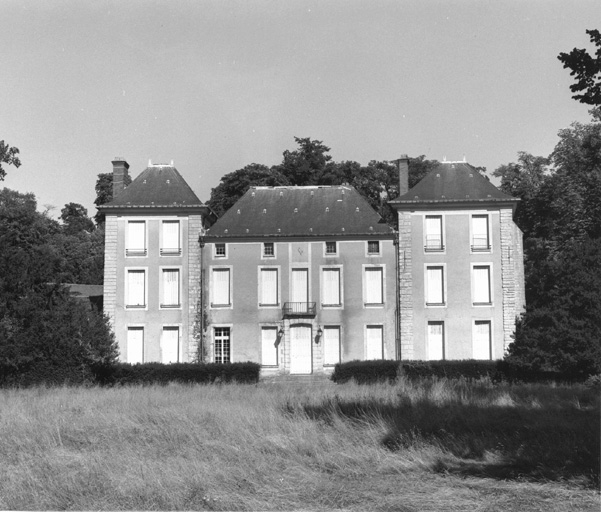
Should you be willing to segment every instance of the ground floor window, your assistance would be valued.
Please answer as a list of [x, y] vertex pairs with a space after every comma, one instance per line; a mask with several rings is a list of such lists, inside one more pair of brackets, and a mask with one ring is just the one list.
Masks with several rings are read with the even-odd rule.
[[161, 341], [161, 362], [165, 364], [179, 362], [179, 327], [164, 327], [163, 329]]
[[366, 331], [366, 359], [369, 360], [383, 359], [383, 326], [367, 326]]
[[143, 327], [129, 327], [127, 330], [127, 362], [131, 364], [142, 363], [144, 362], [144, 331]]
[[336, 364], [340, 362], [340, 327], [336, 326], [325, 326], [323, 332], [324, 365], [328, 366]]
[[485, 320], [475, 320], [473, 327], [473, 359], [488, 360], [492, 359], [492, 350], [491, 321]]
[[278, 366], [277, 334], [277, 327], [263, 327], [261, 332], [262, 336], [262, 354], [261, 361], [263, 366]]
[[441, 360], [445, 359], [444, 348], [444, 323], [441, 321], [432, 321], [428, 323], [428, 334], [427, 360]]
[[216, 327], [214, 330], [214, 363], [231, 363], [230, 352], [230, 327]]

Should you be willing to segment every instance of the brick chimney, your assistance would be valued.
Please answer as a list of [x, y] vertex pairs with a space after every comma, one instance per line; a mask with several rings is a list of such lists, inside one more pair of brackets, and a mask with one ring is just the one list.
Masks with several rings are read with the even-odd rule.
[[116, 199], [125, 188], [125, 178], [128, 174], [129, 165], [124, 159], [116, 156], [112, 162], [113, 166], [113, 200]]
[[399, 178], [399, 197], [407, 193], [409, 189], [408, 180], [408, 155], [404, 154], [396, 161], [398, 162]]

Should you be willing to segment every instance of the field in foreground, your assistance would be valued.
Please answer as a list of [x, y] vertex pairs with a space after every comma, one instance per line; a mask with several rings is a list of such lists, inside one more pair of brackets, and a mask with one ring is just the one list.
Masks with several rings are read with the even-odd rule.
[[0, 390], [0, 509], [145, 510], [319, 510], [482, 511], [599, 511], [599, 393], [582, 387], [554, 387], [538, 385], [494, 386], [486, 382], [470, 384], [460, 381], [430, 380], [417, 383], [402, 381], [394, 385], [363, 386], [331, 384], [260, 383], [256, 386], [236, 385], [109, 388], [79, 388]]

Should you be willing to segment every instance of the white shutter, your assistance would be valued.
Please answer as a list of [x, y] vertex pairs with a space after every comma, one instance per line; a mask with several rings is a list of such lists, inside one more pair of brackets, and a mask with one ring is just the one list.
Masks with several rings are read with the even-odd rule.
[[365, 302], [368, 304], [383, 304], [383, 277], [382, 268], [374, 268], [365, 268], [365, 285], [366, 293]]
[[426, 276], [427, 284], [427, 291], [426, 302], [429, 304], [444, 304], [443, 281], [443, 267], [428, 267]]
[[488, 225], [488, 215], [476, 215], [472, 217], [472, 228], [473, 246], [476, 248], [488, 248], [489, 244]]
[[127, 275], [128, 277], [128, 295], [127, 306], [145, 306], [145, 270], [129, 270]]
[[473, 299], [474, 303], [487, 304], [491, 304], [490, 281], [490, 267], [486, 266], [475, 266], [473, 269]]
[[308, 273], [307, 269], [292, 269], [292, 293], [291, 302], [300, 302], [304, 303], [308, 302]]
[[428, 360], [440, 360], [444, 359], [444, 345], [443, 322], [428, 322], [428, 352], [427, 356]]
[[323, 281], [323, 291], [322, 304], [327, 305], [341, 305], [340, 294], [340, 270], [336, 268], [334, 269], [323, 269], [322, 277]]
[[368, 326], [366, 330], [366, 360], [374, 360], [383, 358], [383, 328], [380, 326]]
[[324, 365], [333, 365], [340, 362], [340, 327], [325, 327], [323, 332]]
[[473, 359], [488, 360], [492, 358], [491, 351], [491, 325], [490, 321], [475, 321], [473, 329]]
[[129, 221], [128, 224], [128, 228], [127, 249], [131, 251], [143, 251], [146, 249], [145, 238], [145, 221]]
[[311, 327], [307, 326], [292, 326], [290, 329], [290, 374], [310, 374], [312, 371], [312, 341], [311, 337], [312, 331]]
[[278, 273], [277, 269], [261, 269], [260, 273], [261, 279], [261, 294], [260, 305], [278, 305]]
[[127, 333], [127, 362], [131, 364], [143, 363], [143, 350], [144, 330], [140, 327], [135, 327], [133, 328], [128, 328]]
[[175, 327], [165, 327], [163, 329], [161, 341], [161, 362], [165, 364], [172, 363], [177, 363], [179, 360], [179, 328]]
[[163, 300], [162, 305], [171, 306], [175, 306], [179, 305], [179, 269], [163, 269]]
[[442, 249], [442, 217], [438, 216], [426, 216], [426, 247], [432, 249]]
[[213, 304], [218, 305], [230, 305], [230, 274], [229, 269], [213, 269]]
[[261, 361], [263, 366], [277, 366], [278, 364], [276, 340], [277, 342], [277, 328], [268, 327], [266, 328], [262, 328], [261, 335], [262, 333], [262, 357]]
[[163, 221], [162, 226], [163, 230], [162, 237], [162, 249], [166, 252], [178, 252], [180, 248], [179, 239], [179, 221]]

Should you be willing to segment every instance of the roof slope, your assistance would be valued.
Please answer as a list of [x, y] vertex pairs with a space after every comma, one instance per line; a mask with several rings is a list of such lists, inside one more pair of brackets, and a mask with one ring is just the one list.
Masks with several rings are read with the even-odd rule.
[[164, 207], [173, 206], [183, 207], [202, 206], [202, 203], [174, 166], [162, 165], [153, 165], [148, 167], [114, 200], [102, 206], [110, 208], [125, 207], [160, 206]]
[[288, 236], [312, 236], [335, 235], [342, 236], [361, 235], [376, 236], [386, 234], [392, 234], [392, 230], [353, 187], [345, 186], [316, 186], [300, 187], [288, 186], [286, 187], [252, 187], [211, 227], [206, 238], [217, 237]]
[[438, 202], [505, 201], [517, 201], [519, 200], [503, 193], [482, 175], [472, 166], [465, 162], [443, 162], [426, 175], [422, 180], [405, 194], [389, 203], [393, 206], [406, 203]]

